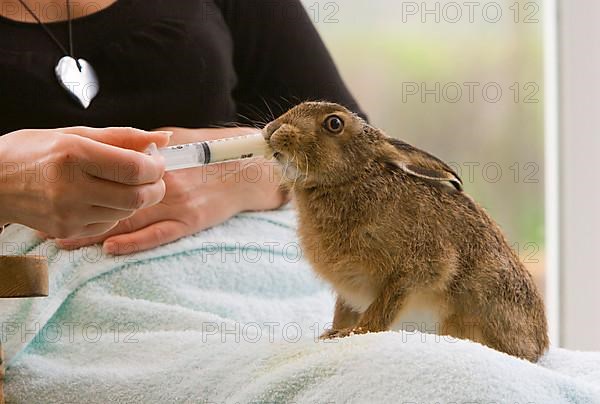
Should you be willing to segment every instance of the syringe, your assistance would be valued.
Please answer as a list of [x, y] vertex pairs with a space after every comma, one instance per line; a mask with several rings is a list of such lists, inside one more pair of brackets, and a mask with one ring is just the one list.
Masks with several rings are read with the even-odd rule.
[[209, 141], [185, 144], [171, 146], [159, 149], [153, 144], [148, 148], [147, 153], [153, 155], [157, 153], [161, 154], [165, 159], [166, 171], [170, 171], [201, 166], [220, 162], [243, 159], [265, 155], [267, 150], [267, 145], [261, 133]]

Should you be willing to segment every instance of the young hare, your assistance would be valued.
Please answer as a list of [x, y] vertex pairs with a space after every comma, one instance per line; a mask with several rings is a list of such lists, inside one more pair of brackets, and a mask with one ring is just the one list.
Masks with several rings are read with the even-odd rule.
[[285, 180], [294, 194], [299, 216], [299, 235], [305, 254], [318, 274], [332, 285], [337, 295], [332, 329], [323, 334], [323, 338], [341, 337], [356, 333], [375, 332], [416, 326], [429, 332], [472, 340], [520, 358], [536, 361], [549, 346], [543, 302], [530, 276], [494, 221], [462, 189], [461, 179], [451, 168], [435, 157], [404, 142], [389, 137], [340, 105], [321, 102], [306, 102], [295, 107], [265, 127], [263, 133], [275, 159], [281, 164]]

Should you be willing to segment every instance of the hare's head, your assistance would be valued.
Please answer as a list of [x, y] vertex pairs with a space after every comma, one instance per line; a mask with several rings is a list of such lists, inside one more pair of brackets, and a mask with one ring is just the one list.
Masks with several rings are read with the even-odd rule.
[[400, 170], [411, 176], [433, 182], [437, 187], [442, 182], [460, 190], [462, 182], [455, 172], [439, 159], [402, 141], [389, 137], [379, 130], [369, 125], [359, 116], [338, 104], [323, 102], [305, 102], [293, 108], [263, 128], [263, 134], [271, 150], [273, 156], [282, 166], [285, 180], [294, 182], [295, 186], [329, 186], [348, 182], [360, 177], [366, 167], [376, 164], [380, 164], [392, 170]]

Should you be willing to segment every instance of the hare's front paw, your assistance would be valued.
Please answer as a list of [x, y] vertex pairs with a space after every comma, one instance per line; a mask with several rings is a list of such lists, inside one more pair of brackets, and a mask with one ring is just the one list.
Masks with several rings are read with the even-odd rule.
[[341, 338], [349, 336], [353, 333], [351, 328], [345, 328], [343, 329], [334, 329], [326, 330], [320, 337], [321, 340], [328, 339]]
[[366, 330], [360, 327], [350, 328], [336, 329], [326, 330], [320, 337], [320, 339], [325, 339], [342, 338], [350, 336], [356, 334], [362, 334], [367, 332]]

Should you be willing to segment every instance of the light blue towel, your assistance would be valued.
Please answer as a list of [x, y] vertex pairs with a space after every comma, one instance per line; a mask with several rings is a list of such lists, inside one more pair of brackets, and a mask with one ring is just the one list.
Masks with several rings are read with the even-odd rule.
[[326, 286], [317, 279], [303, 259], [295, 234], [295, 217], [289, 209], [274, 212], [242, 214], [223, 225], [151, 251], [118, 258], [99, 255], [99, 246], [70, 252], [56, 250], [51, 242], [38, 243], [30, 229], [12, 225], [2, 237], [3, 253], [41, 253], [50, 257], [51, 297], [42, 299], [0, 301], [1, 335], [8, 363], [5, 391], [9, 403], [96, 403], [309, 402], [486, 403], [600, 403], [600, 353], [587, 353], [553, 349], [537, 365], [505, 355], [475, 343], [420, 333], [392, 332], [356, 336], [330, 342], [315, 339], [331, 320], [334, 298]]

